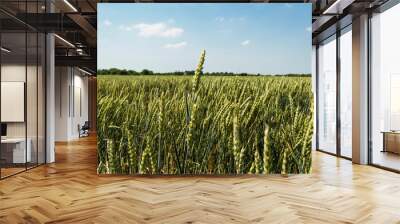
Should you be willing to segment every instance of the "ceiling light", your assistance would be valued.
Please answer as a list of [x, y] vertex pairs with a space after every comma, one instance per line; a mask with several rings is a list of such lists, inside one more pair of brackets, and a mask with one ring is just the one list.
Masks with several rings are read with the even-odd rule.
[[83, 49], [79, 48], [77, 48], [76, 51], [78, 54], [79, 55], [83, 55], [84, 54]]
[[346, 8], [354, 2], [356, 0], [337, 0], [325, 10], [324, 11], [322, 14], [324, 15], [333, 14], [342, 14], [344, 9]]
[[84, 73], [90, 76], [93, 75], [87, 71], [82, 69], [78, 67], [78, 71], [79, 70]]
[[53, 35], [68, 45], [73, 48], [75, 48], [75, 45], [74, 45], [70, 42], [60, 36], [56, 34]]
[[68, 5], [74, 12], [78, 12], [78, 11], [68, 0], [64, 0], [64, 3]]
[[3, 51], [7, 53], [10, 53], [12, 51], [6, 48], [2, 47], [0, 48], [2, 52]]

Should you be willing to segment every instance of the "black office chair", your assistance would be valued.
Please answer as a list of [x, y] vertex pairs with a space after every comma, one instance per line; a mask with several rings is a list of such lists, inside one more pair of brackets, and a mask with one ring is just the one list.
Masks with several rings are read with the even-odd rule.
[[79, 132], [79, 138], [83, 137], [87, 137], [89, 135], [89, 131], [90, 127], [89, 121], [85, 121], [84, 125], [81, 128], [79, 124], [78, 126]]

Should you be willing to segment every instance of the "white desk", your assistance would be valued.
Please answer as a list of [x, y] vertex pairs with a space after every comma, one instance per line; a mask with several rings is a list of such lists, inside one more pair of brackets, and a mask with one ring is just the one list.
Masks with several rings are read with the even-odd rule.
[[4, 138], [6, 139], [1, 139], [1, 144], [6, 146], [7, 147], [14, 147], [12, 148], [13, 154], [12, 163], [20, 163], [31, 162], [31, 148], [32, 142], [30, 138], [28, 138], [26, 142], [28, 143], [26, 149], [27, 149], [25, 153], [25, 138]]

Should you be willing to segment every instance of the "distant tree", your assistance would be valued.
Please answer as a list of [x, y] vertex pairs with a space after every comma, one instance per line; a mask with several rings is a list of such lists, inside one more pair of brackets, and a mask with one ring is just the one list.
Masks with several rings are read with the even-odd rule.
[[124, 69], [122, 70], [120, 70], [119, 74], [122, 75], [128, 75], [128, 71]]
[[139, 73], [134, 70], [128, 70], [128, 74], [131, 75], [138, 75], [141, 73]]
[[[193, 76], [195, 71], [191, 70], [181, 71], [167, 72], [161, 73], [157, 72], [157, 73], [152, 71], [148, 69], [144, 69], [140, 72], [138, 72], [134, 70], [120, 69], [116, 68], [112, 68], [108, 69], [99, 69], [97, 72], [98, 75], [161, 75], [166, 76], [170, 75], [181, 76]], [[254, 74], [248, 73], [244, 73], [222, 72], [207, 72], [202, 75], [209, 76], [259, 76], [263, 75], [259, 73]], [[287, 74], [272, 74], [269, 76], [288, 77], [311, 77], [311, 74], [303, 74], [301, 73], [297, 74], [289, 73]]]
[[97, 72], [98, 75], [104, 75], [105, 74], [104, 69], [98, 69]]
[[193, 76], [195, 72], [194, 70], [191, 70], [183, 72], [185, 73], [185, 75]]
[[153, 71], [147, 69], [143, 69], [141, 73], [141, 75], [153, 75]]

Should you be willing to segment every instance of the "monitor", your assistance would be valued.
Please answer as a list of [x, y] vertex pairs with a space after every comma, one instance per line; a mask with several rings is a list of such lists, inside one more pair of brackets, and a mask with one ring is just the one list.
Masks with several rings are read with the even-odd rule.
[[5, 123], [1, 123], [1, 136], [7, 136], [7, 124]]

